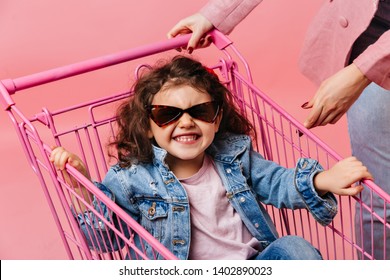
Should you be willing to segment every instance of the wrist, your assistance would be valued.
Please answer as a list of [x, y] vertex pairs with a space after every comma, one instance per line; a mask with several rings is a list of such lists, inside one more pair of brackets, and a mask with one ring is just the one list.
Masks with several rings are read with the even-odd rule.
[[371, 80], [366, 77], [366, 76], [360, 69], [356, 64], [352, 63], [349, 65], [354, 69], [355, 77], [356, 75], [357, 79], [362, 87], [364, 88], [368, 86], [371, 82]]
[[315, 175], [313, 179], [313, 183], [315, 190], [320, 197], [324, 196], [328, 191], [324, 183], [324, 179], [325, 173], [328, 171], [322, 171]]

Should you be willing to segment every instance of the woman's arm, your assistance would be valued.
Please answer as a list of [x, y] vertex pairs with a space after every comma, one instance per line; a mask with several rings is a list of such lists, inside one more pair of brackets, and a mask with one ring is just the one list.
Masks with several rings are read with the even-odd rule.
[[365, 88], [372, 82], [373, 82], [386, 89], [390, 90], [390, 30], [383, 34], [375, 43], [371, 45], [354, 60], [353, 63], [347, 66], [323, 81], [315, 94], [308, 103], [301, 106], [305, 109], [312, 109], [303, 124], [308, 128], [336, 123], [347, 111], [358, 98]]

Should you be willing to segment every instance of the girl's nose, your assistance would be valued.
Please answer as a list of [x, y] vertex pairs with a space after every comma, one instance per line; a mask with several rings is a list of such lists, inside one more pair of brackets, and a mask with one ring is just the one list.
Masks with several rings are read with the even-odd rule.
[[187, 113], [185, 113], [180, 117], [179, 122], [179, 127], [186, 128], [186, 127], [190, 127], [194, 126], [194, 122], [192, 116]]

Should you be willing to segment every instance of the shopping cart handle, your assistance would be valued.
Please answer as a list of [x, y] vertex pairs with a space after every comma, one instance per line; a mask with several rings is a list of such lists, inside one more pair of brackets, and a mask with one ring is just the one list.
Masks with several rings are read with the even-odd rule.
[[222, 50], [232, 44], [232, 41], [225, 35], [216, 29], [214, 29], [208, 33], [211, 36], [213, 44], [220, 50]]
[[14, 86], [12, 80], [9, 79], [5, 80], [0, 81], [0, 102], [5, 111], [6, 110], [10, 109], [9, 108], [15, 104], [9, 93], [11, 91], [9, 90], [10, 88], [13, 93], [15, 91]]
[[[114, 65], [155, 54], [175, 49], [186, 46], [192, 34], [185, 34], [171, 39], [167, 39], [163, 41], [142, 46], [120, 52], [91, 59], [41, 72], [13, 79], [2, 80], [1, 82], [10, 96], [17, 91], [52, 82], [74, 76]], [[209, 33], [215, 46], [221, 50], [233, 43], [224, 35], [219, 31], [214, 29]], [[2, 89], [2, 99], [3, 107], [8, 108], [13, 102], [11, 98], [4, 93]]]

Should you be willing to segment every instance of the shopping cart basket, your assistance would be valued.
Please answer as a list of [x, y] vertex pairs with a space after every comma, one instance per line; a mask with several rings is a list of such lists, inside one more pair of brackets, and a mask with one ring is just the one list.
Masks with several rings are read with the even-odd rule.
[[[175, 259], [174, 255], [76, 170], [70, 166], [66, 166], [68, 173], [75, 178], [76, 184], [67, 183], [63, 174], [55, 169], [48, 158], [52, 146], [63, 146], [82, 156], [92, 177], [100, 181], [108, 169], [110, 162], [105, 145], [116, 129], [113, 113], [117, 103], [130, 96], [132, 92], [123, 92], [69, 106], [61, 109], [51, 110], [44, 108], [33, 116], [27, 117], [13, 100], [12, 96], [21, 91], [39, 87], [44, 84], [55, 83], [60, 80], [103, 69], [108, 69], [117, 64], [137, 62], [134, 68], [135, 74], [148, 64], [139, 61], [164, 55], [187, 44], [190, 35], [185, 35], [169, 40], [156, 43], [18, 78], [2, 80], [0, 84], [1, 102], [15, 128], [27, 158], [42, 187], [69, 259]], [[213, 47], [218, 54], [218, 59], [209, 64], [235, 96], [236, 104], [255, 126], [257, 136], [253, 147], [265, 157], [287, 167], [294, 167], [297, 159], [301, 157], [316, 158], [326, 170], [339, 160], [340, 156], [309, 131], [254, 85], [248, 64], [229, 39], [218, 31], [212, 31]], [[372, 206], [363, 203], [359, 197], [338, 197], [339, 212], [332, 223], [325, 227], [317, 223], [306, 210], [281, 210], [266, 206], [281, 236], [290, 234], [302, 236], [319, 249], [325, 259], [353, 259], [362, 258], [373, 259], [372, 251], [377, 241], [370, 235], [358, 234], [359, 239], [371, 238], [371, 250], [364, 249], [355, 238], [354, 226], [355, 204], [359, 204], [361, 211], [368, 211], [372, 218], [372, 224], [381, 225], [374, 229], [384, 231], [384, 237], [390, 230], [390, 225], [386, 218], [386, 211], [390, 211], [390, 197], [371, 181], [365, 183], [372, 197], [378, 197], [383, 204], [383, 212], [375, 212]], [[95, 231], [84, 234], [75, 218], [76, 207], [84, 207], [89, 211], [81, 218], [83, 222], [92, 221]], [[89, 203], [90, 199], [74, 191], [78, 184], [84, 185], [95, 198], [94, 203]], [[109, 244], [97, 242], [88, 245], [87, 239], [92, 241], [98, 235], [105, 235], [110, 232]], [[102, 214], [102, 204], [106, 205], [110, 214], [107, 220]], [[152, 248], [153, 255], [146, 255], [147, 248]], [[67, 120], [72, 120], [71, 127]], [[121, 244], [116, 249], [114, 244]]]

